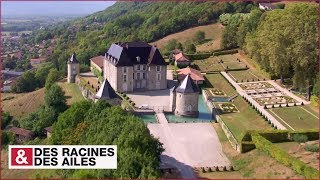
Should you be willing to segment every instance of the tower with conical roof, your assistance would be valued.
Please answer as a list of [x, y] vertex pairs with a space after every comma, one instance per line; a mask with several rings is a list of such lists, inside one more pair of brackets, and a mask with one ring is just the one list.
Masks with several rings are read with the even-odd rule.
[[100, 88], [95, 96], [95, 101], [100, 100], [105, 100], [111, 104], [114, 105], [119, 105], [121, 104], [121, 100], [120, 97], [119, 97], [111, 86], [107, 79], [105, 79]]
[[196, 117], [197, 117], [199, 113], [198, 108], [199, 90], [198, 86], [194, 83], [189, 74], [188, 74], [181, 83], [178, 87], [173, 90], [175, 93], [175, 100], [174, 98], [175, 104], [175, 111], [174, 109], [175, 115], [183, 116]]
[[70, 83], [75, 83], [75, 79], [76, 75], [78, 75], [80, 71], [79, 67], [79, 63], [77, 59], [76, 60], [76, 55], [74, 52], [69, 60], [68, 59], [67, 66], [67, 82]]

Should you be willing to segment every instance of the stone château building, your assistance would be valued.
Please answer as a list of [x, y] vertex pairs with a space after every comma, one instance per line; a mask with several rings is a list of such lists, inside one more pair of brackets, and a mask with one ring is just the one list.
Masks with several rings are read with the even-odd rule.
[[176, 115], [182, 116], [197, 117], [199, 113], [198, 108], [199, 93], [199, 89], [197, 85], [196, 85], [188, 74], [184, 79], [180, 84], [179, 86], [175, 87], [170, 90], [170, 106], [172, 110], [175, 114]]
[[167, 73], [166, 75], [167, 68], [166, 63], [159, 51], [155, 46], [152, 46], [144, 42], [127, 42], [123, 44], [117, 43], [112, 44], [109, 49], [105, 55], [104, 68], [104, 78], [107, 79], [114, 90], [120, 92], [128, 92], [150, 90], [158, 90], [167, 88]]

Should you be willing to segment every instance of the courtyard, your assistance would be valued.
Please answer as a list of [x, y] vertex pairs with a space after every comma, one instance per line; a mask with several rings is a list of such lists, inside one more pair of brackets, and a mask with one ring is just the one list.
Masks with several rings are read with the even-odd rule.
[[160, 124], [149, 124], [147, 125], [150, 131], [150, 133], [160, 140], [163, 144], [165, 150], [162, 154], [161, 158], [162, 162], [161, 163], [169, 164], [176, 167], [180, 171], [183, 178], [195, 178], [192, 169], [194, 167], [202, 167], [225, 166], [229, 166], [230, 164], [229, 160], [224, 154], [216, 132], [211, 123], [181, 123], [177, 124], [173, 123], [164, 123]]

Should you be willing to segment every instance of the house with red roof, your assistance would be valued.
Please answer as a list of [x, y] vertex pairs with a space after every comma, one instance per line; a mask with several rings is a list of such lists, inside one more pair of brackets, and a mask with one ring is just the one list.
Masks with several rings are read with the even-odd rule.
[[190, 65], [190, 61], [188, 57], [186, 56], [181, 52], [179, 53], [174, 56], [175, 60], [175, 65], [179, 67], [185, 67], [189, 65]]
[[23, 142], [28, 141], [34, 139], [34, 133], [31, 131], [26, 129], [15, 127], [10, 127], [7, 129], [6, 130], [15, 134], [15, 141], [18, 142]]
[[90, 59], [90, 67], [92, 71], [94, 68], [98, 70], [98, 71], [102, 73], [103, 69], [103, 62], [105, 57], [103, 56], [97, 56]]
[[178, 79], [180, 82], [188, 75], [190, 75], [190, 77], [193, 81], [194, 83], [200, 85], [198, 84], [203, 84], [204, 80], [205, 80], [203, 75], [202, 75], [200, 71], [194, 69], [189, 67], [188, 67], [186, 68], [185, 68], [177, 70], [178, 78]]
[[44, 58], [32, 58], [31, 60], [30, 58], [30, 63], [31, 65], [35, 65], [39, 64], [44, 63], [46, 59]]

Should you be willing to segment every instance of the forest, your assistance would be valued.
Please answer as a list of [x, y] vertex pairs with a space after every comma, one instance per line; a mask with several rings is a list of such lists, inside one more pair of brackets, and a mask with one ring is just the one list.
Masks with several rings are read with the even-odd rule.
[[218, 21], [219, 15], [226, 13], [248, 12], [255, 7], [253, 3], [249, 2], [165, 2], [117, 2], [112, 6], [103, 11], [95, 13], [84, 18], [81, 18], [55, 26], [52, 26], [34, 33], [28, 41], [38, 42], [51, 37], [59, 38], [59, 40], [53, 54], [48, 60], [55, 64], [56, 68], [64, 73], [66, 72], [66, 61], [73, 52], [77, 52], [77, 57], [81, 64], [89, 65], [89, 59], [94, 56], [104, 54], [111, 43], [138, 40], [149, 42], [156, 40], [170, 34], [195, 26], [204, 25]]
[[254, 10], [247, 14], [242, 14], [224, 15], [219, 18], [227, 24], [223, 35], [222, 46], [226, 49], [236, 48], [239, 47], [244, 50], [249, 57], [260, 64], [261, 68], [268, 72], [272, 78], [280, 78], [283, 82], [285, 78], [292, 78], [294, 87], [306, 91], [310, 87], [314, 86], [314, 94], [318, 95], [318, 25], [318, 5], [314, 3], [295, 3], [287, 5], [284, 9], [278, 9], [271, 11], [263, 12], [259, 10]]

